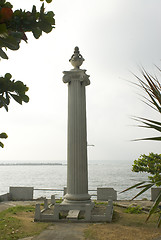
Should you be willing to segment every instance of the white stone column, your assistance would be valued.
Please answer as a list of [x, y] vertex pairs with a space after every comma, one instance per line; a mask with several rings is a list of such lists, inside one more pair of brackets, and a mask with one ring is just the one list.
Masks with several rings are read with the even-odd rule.
[[87, 151], [87, 141], [86, 118], [86, 99], [85, 86], [90, 85], [89, 77], [86, 73], [86, 70], [79, 69], [79, 67], [82, 63], [84, 59], [82, 57], [79, 53], [79, 49], [76, 47], [73, 55], [70, 61], [75, 68], [71, 70], [62, 72], [64, 73], [63, 82], [68, 84], [68, 137], [67, 142], [68, 140], [67, 153], [67, 193], [64, 198], [64, 203], [90, 203], [90, 196], [88, 193], [88, 174]]

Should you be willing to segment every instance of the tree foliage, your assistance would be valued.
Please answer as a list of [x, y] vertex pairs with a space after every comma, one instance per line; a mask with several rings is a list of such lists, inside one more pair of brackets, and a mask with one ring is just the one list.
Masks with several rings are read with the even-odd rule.
[[[0, 138], [2, 139], [6, 139], [8, 137], [6, 133], [5, 134], [4, 132], [0, 134]], [[0, 147], [2, 147], [3, 149], [4, 145], [1, 141], [0, 143]]]
[[[45, 0], [47, 3], [51, 3], [53, 1], [51, 0]], [[39, 0], [43, 2], [44, 0]]]
[[22, 83], [24, 82], [19, 81], [11, 80], [12, 76], [10, 73], [6, 73], [4, 77], [0, 77], [0, 108], [4, 107], [6, 110], [7, 112], [8, 110], [8, 106], [10, 102], [11, 97], [12, 98], [17, 102], [20, 104], [22, 104], [22, 102], [26, 102], [26, 104], [29, 100], [29, 97], [25, 94], [28, 90], [28, 88], [27, 86]]
[[[8, 59], [6, 52], [7, 49], [14, 50], [19, 50], [21, 41], [24, 40], [26, 43], [28, 39], [26, 33], [28, 32], [32, 32], [34, 37], [37, 39], [41, 36], [43, 32], [47, 33], [51, 32], [55, 25], [54, 13], [51, 11], [45, 12], [44, 2], [38, 12], [35, 5], [33, 6], [31, 11], [27, 11], [21, 9], [13, 11], [12, 9], [13, 7], [11, 3], [4, 0], [0, 0], [0, 58], [4, 59]], [[10, 104], [10, 100], [13, 99], [20, 104], [23, 102], [27, 103], [29, 101], [29, 97], [26, 94], [28, 87], [21, 81], [11, 80], [13, 76], [9, 73], [6, 73], [4, 77], [0, 76], [0, 108], [4, 107], [8, 112], [8, 105]], [[7, 138], [7, 133], [1, 133], [0, 138]], [[3, 142], [0, 142], [0, 147], [4, 147]], [[51, 0], [46, 0], [47, 4], [53, 1]], [[45, 0], [39, 0], [42, 2]]]
[[6, 53], [3, 48], [7, 49], [8, 48], [12, 50], [17, 50], [20, 48], [20, 44], [21, 40], [23, 40], [27, 42], [28, 39], [26, 35], [26, 32], [32, 32], [34, 37], [37, 39], [42, 35], [42, 32], [48, 33], [51, 32], [54, 27], [55, 23], [54, 15], [53, 11], [45, 12], [44, 2], [40, 8], [40, 12], [37, 11], [36, 6], [32, 6], [32, 11], [28, 11], [20, 9], [13, 12], [12, 9], [13, 6], [9, 3], [4, 0], [0, 0], [0, 57], [4, 59], [8, 59], [8, 57]]
[[161, 184], [161, 154], [148, 153], [150, 154], [148, 155], [144, 155], [146, 154], [141, 155], [136, 161], [135, 159], [132, 169], [133, 172], [144, 172], [152, 174], [148, 177], [152, 182], [156, 184], [156, 186], [160, 186]]

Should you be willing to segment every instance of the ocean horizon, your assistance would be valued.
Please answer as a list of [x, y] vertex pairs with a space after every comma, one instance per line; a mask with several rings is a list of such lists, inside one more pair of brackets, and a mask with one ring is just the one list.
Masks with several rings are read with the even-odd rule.
[[[51, 194], [56, 194], [56, 198], [62, 197], [64, 187], [66, 187], [67, 171], [67, 163], [64, 161], [61, 162], [57, 161], [32, 161], [0, 161], [0, 195], [4, 194], [9, 192], [9, 186], [15, 186], [34, 187], [34, 189], [47, 189], [45, 190], [34, 190], [34, 198], [45, 197], [50, 198]], [[88, 165], [88, 188], [91, 194], [95, 195], [98, 187], [109, 187], [113, 188], [117, 191], [118, 195], [118, 200], [130, 199], [135, 196], [138, 192], [138, 190], [134, 189], [130, 191], [120, 194], [120, 192], [129, 187], [148, 178], [146, 173], [135, 173], [131, 171], [133, 162], [123, 161], [90, 161]], [[150, 190], [142, 195], [136, 199], [141, 199], [145, 198], [150, 199]], [[52, 191], [49, 189], [57, 189], [63, 191]]]

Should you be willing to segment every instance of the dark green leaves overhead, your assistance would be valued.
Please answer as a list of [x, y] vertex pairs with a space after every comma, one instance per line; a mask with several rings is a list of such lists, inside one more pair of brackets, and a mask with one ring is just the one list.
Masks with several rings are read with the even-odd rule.
[[[53, 11], [45, 12], [44, 2], [39, 10], [41, 11], [37, 11], [36, 6], [32, 6], [32, 12], [23, 10], [22, 9], [12, 12], [11, 7], [13, 6], [8, 6], [8, 10], [9, 8], [11, 12], [11, 18], [2, 19], [1, 14], [0, 15], [0, 57], [4, 59], [8, 59], [7, 55], [4, 50], [8, 48], [12, 50], [18, 50], [20, 47], [20, 43], [23, 39], [26, 43], [28, 39], [26, 35], [26, 32], [32, 32], [34, 37], [37, 39], [42, 35], [42, 32], [48, 33], [51, 32], [54, 27], [55, 23], [54, 15]], [[0, 1], [0, 12], [3, 7], [6, 8], [6, 6], [7, 2], [3, 1]], [[47, 1], [48, 3], [52, 1]]]
[[[2, 139], [6, 139], [8, 137], [6, 133], [5, 134], [4, 132], [0, 134], [0, 138]], [[0, 143], [0, 147], [3, 148], [4, 146], [4, 145], [1, 141]]]
[[29, 100], [29, 98], [26, 94], [27, 90], [28, 92], [28, 87], [25, 85], [20, 81], [11, 80], [12, 76], [10, 73], [6, 73], [4, 77], [0, 77], [0, 108], [4, 107], [6, 110], [7, 112], [8, 110], [8, 106], [10, 102], [11, 97], [12, 98], [17, 102], [20, 104], [22, 104], [22, 102], [26, 102], [26, 104]]
[[1, 25], [0, 23], [0, 35], [1, 37], [5, 37], [7, 34], [7, 29], [6, 24], [2, 23]]
[[53, 28], [55, 24], [54, 14], [52, 11], [46, 12], [45, 11], [44, 3], [43, 3], [40, 9], [40, 12], [37, 12], [36, 6], [33, 6], [32, 10], [31, 12], [27, 11], [17, 10], [13, 13], [13, 17], [11, 25], [12, 30], [19, 32], [32, 32], [35, 38], [36, 35], [36, 38], [40, 37], [42, 33], [42, 31], [47, 33], [51, 31]]
[[1, 47], [6, 47], [10, 49], [11, 50], [18, 50], [19, 48], [19, 42], [21, 42], [14, 37], [12, 36], [7, 36], [7, 37], [3, 39], [1, 37]]
[[0, 138], [6, 139], [8, 137], [6, 133], [4, 133], [4, 132], [0, 134]]
[[[28, 39], [25, 32], [32, 32], [34, 37], [37, 39], [42, 35], [42, 32], [48, 33], [51, 32], [54, 27], [55, 23], [54, 15], [53, 11], [45, 12], [44, 2], [38, 12], [35, 5], [32, 7], [32, 11], [26, 11], [21, 9], [13, 11], [12, 9], [13, 7], [11, 3], [4, 0], [0, 0], [0, 58], [5, 59], [9, 59], [5, 51], [8, 49], [13, 50], [18, 50], [20, 47], [21, 40], [27, 41]], [[26, 94], [28, 87], [20, 81], [11, 80], [12, 76], [10, 73], [6, 73], [4, 77], [0, 77], [0, 108], [5, 108], [6, 111], [8, 111], [8, 106], [10, 103], [11, 98], [12, 99], [21, 105], [24, 101], [26, 104], [29, 100], [29, 98]], [[1, 132], [0, 138], [7, 138], [7, 134]], [[4, 148], [4, 143], [0, 142], [0, 147]], [[47, 4], [53, 1], [51, 0], [46, 0]]]
[[[51, 0], [45, 0], [47, 2], [47, 3], [51, 3], [53, 1]], [[39, 1], [45, 1], [43, 0], [41, 0]]]
[[2, 48], [0, 48], [0, 57], [4, 59], [8, 59], [8, 57], [4, 51], [3, 52]]
[[38, 27], [36, 28], [34, 28], [32, 32], [35, 38], [38, 39], [42, 34], [42, 30]]

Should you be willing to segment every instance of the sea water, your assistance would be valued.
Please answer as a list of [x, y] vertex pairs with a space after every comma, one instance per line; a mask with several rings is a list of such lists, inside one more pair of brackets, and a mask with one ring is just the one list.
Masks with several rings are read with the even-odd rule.
[[[9, 186], [15, 186], [34, 187], [34, 189], [47, 189], [45, 190], [34, 190], [34, 198], [45, 197], [49, 198], [51, 195], [56, 194], [57, 199], [58, 198], [63, 196], [63, 188], [67, 185], [66, 181], [67, 177], [67, 165], [62, 163], [63, 164], [55, 164], [51, 163], [46, 165], [36, 163], [36, 164], [31, 163], [23, 164], [7, 164], [9, 165], [4, 164], [0, 164], [0, 195], [4, 194], [9, 192]], [[142, 181], [147, 180], [147, 174], [143, 173], [135, 173], [131, 171], [132, 164], [128, 162], [118, 161], [112, 161], [114, 162], [106, 161], [102, 162], [100, 161], [97, 161], [89, 163], [88, 168], [88, 182], [89, 190], [94, 190], [89, 192], [90, 194], [95, 195], [97, 187], [110, 187], [115, 189], [118, 193], [118, 199], [130, 199], [135, 196], [139, 191], [135, 189], [120, 194], [120, 192], [129, 187], [137, 183]], [[146, 198], [150, 199], [150, 190], [142, 195], [138, 199]], [[92, 197], [95, 198], [95, 196]]]

